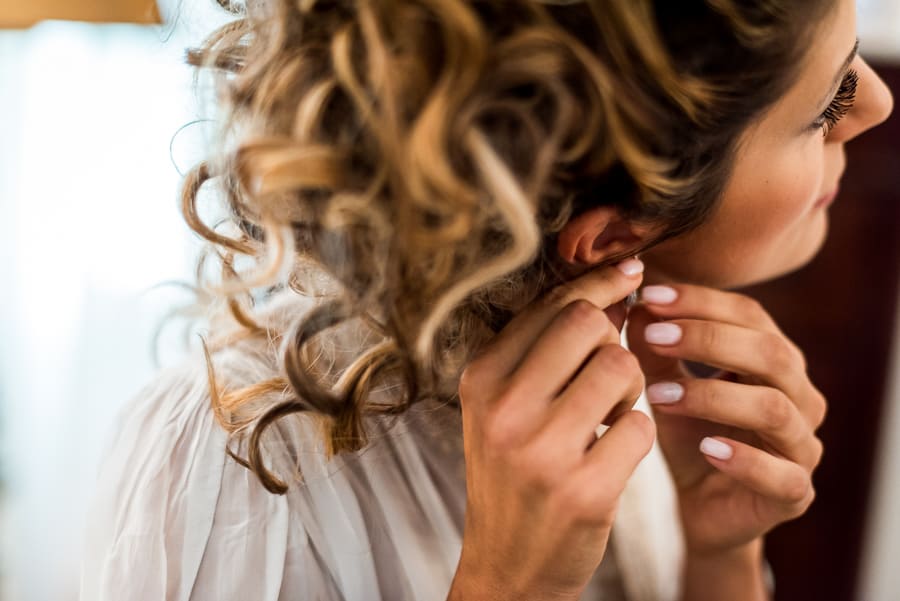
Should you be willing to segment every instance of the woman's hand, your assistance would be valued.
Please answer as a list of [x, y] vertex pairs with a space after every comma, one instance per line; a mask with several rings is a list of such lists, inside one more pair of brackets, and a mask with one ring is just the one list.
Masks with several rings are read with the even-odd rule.
[[[648, 415], [631, 410], [645, 383], [636, 358], [619, 344], [619, 333], [609, 316], [625, 317], [616, 304], [639, 286], [642, 265], [634, 259], [621, 264], [625, 271], [610, 267], [591, 272], [547, 295], [518, 315], [467, 368], [460, 383], [467, 484], [467, 503], [462, 554], [449, 599], [578, 599], [604, 555], [619, 497], [636, 466], [651, 448], [656, 434]], [[594, 432], [602, 422], [612, 425], [598, 440]]]
[[[688, 552], [708, 556], [722, 553], [750, 543], [780, 523], [804, 514], [816, 495], [810, 477], [822, 457], [823, 445], [814, 433], [824, 420], [827, 402], [807, 377], [804, 357], [757, 302], [743, 295], [690, 285], [649, 286], [642, 291], [642, 303], [631, 311], [628, 331], [629, 347], [639, 358], [648, 383], [647, 396], [654, 409], [659, 441], [675, 479]], [[699, 362], [725, 370], [719, 377], [696, 378], [686, 370], [680, 360]]]

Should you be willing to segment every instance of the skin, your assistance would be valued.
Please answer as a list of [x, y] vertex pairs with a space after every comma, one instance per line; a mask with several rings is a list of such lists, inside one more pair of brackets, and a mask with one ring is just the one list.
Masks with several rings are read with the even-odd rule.
[[[648, 384], [648, 398], [655, 406], [659, 438], [678, 487], [689, 549], [698, 554], [716, 553], [748, 543], [781, 522], [804, 513], [815, 495], [810, 477], [822, 454], [822, 444], [814, 433], [825, 417], [826, 401], [809, 380], [802, 352], [784, 335], [763, 308], [744, 295], [718, 290], [770, 279], [805, 265], [822, 246], [828, 227], [827, 207], [816, 202], [836, 189], [845, 166], [844, 143], [885, 120], [892, 110], [891, 92], [858, 55], [849, 64], [860, 76], [854, 108], [825, 135], [810, 126], [822, 109], [821, 98], [832, 99], [834, 74], [843, 74], [849, 51], [855, 44], [855, 4], [842, 0], [817, 33], [822, 45], [813, 48], [793, 89], [757, 124], [747, 132], [733, 174], [719, 208], [708, 222], [687, 236], [659, 245], [644, 255], [648, 282], [670, 282], [669, 288], [645, 288], [643, 305], [630, 315], [629, 344], [641, 362]], [[695, 452], [701, 440], [708, 436], [729, 445], [734, 455], [724, 461]], [[706, 363], [726, 371], [718, 378], [696, 379], [681, 367], [684, 359]], [[648, 326], [662, 320], [682, 338], [664, 345], [653, 339]], [[665, 403], [661, 390], [675, 382], [684, 389], [684, 397], [675, 403]], [[676, 300], [659, 302], [660, 291]]]
[[[448, 599], [453, 601], [475, 599], [530, 601], [575, 601], [603, 558], [619, 497], [635, 467], [651, 448], [656, 432], [647, 414], [629, 410], [640, 394], [645, 382], [636, 358], [619, 344], [619, 332], [600, 307], [609, 306], [635, 290], [642, 280], [639, 274], [630, 276], [613, 266], [589, 272], [521, 311], [464, 371], [459, 388], [465, 454], [467, 501], [461, 557]], [[594, 431], [622, 401], [626, 407], [602, 438], [596, 439]]]
[[814, 37], [815, 43], [794, 86], [743, 138], [732, 176], [718, 208], [708, 221], [687, 235], [662, 243], [641, 255], [647, 266], [646, 282], [687, 282], [722, 288], [732, 288], [771, 279], [797, 269], [809, 262], [824, 243], [828, 227], [828, 208], [815, 207], [816, 201], [837, 188], [845, 167], [845, 143], [885, 120], [892, 110], [893, 101], [889, 90], [862, 58], [856, 56], [849, 67], [859, 74], [856, 100], [852, 109], [825, 138], [820, 130], [807, 127], [822, 113], [822, 98], [834, 93], [832, 83], [856, 41], [855, 4], [850, 0], [842, 0]]
[[[855, 3], [843, 0], [821, 25], [796, 82], [786, 95], [744, 134], [731, 179], [716, 211], [708, 221], [687, 235], [657, 245], [641, 256], [646, 265], [645, 282], [658, 285], [645, 289], [644, 302], [629, 314], [629, 347], [639, 359], [648, 384], [648, 398], [653, 405], [659, 441], [676, 483], [689, 557], [686, 572], [686, 598], [756, 598], [762, 594], [756, 572], [764, 532], [805, 512], [815, 495], [811, 477], [822, 456], [822, 444], [814, 433], [824, 419], [827, 402], [807, 377], [804, 356], [756, 302], [740, 294], [722, 291], [778, 277], [806, 265], [822, 246], [828, 231], [828, 208], [820, 200], [836, 191], [846, 163], [844, 144], [886, 119], [893, 109], [893, 98], [884, 83], [859, 56], [853, 55], [848, 67], [859, 74], [855, 104], [827, 134], [812, 125], [836, 92], [835, 76], [841, 79], [856, 40]], [[597, 220], [570, 223], [564, 239], [576, 244], [560, 248], [561, 256], [587, 264], [601, 260], [610, 248], [596, 242]], [[684, 359], [705, 363], [725, 370], [718, 378], [697, 379], [682, 368]], [[727, 445], [733, 455], [725, 461], [697, 451], [701, 441], [708, 437]], [[681, 337], [664, 345], [652, 340], [648, 326], [663, 321]], [[676, 384], [684, 391], [680, 400], [666, 403], [662, 391]], [[630, 240], [644, 240], [651, 232], [630, 227]], [[616, 216], [597, 212], [601, 224], [616, 225]], [[714, 573], [722, 578], [721, 587], [709, 586]], [[628, 244], [628, 236], [618, 236], [619, 244]], [[676, 300], [659, 301], [661, 293]]]
[[[450, 598], [464, 598], [491, 590], [496, 598], [577, 599], [603, 555], [618, 497], [655, 434], [676, 484], [687, 551], [683, 599], [765, 599], [761, 573], [762, 536], [772, 528], [805, 512], [815, 497], [811, 476], [824, 450], [815, 432], [825, 418], [826, 401], [807, 377], [804, 357], [757, 302], [729, 289], [781, 276], [806, 264], [819, 251], [828, 230], [827, 209], [816, 202], [836, 189], [845, 165], [844, 143], [886, 119], [893, 107], [889, 90], [859, 56], [849, 65], [860, 74], [855, 106], [826, 136], [811, 126], [834, 94], [832, 83], [856, 43], [854, 0], [839, 0], [833, 12], [824, 20], [793, 88], [744, 134], [733, 173], [719, 206], [707, 221], [692, 232], [659, 245], [616, 268], [596, 267], [624, 250], [637, 249], [655, 233], [653, 228], [624, 222], [610, 207], [598, 207], [573, 219], [559, 235], [559, 257], [585, 273], [519, 314], [466, 370], [460, 386], [466, 456], [468, 498], [462, 556]], [[643, 281], [651, 285], [643, 289], [643, 301], [628, 314], [629, 353], [617, 343], [624, 316], [621, 299]], [[717, 377], [697, 378], [684, 370], [682, 360], [699, 361], [722, 369]], [[631, 408], [644, 378], [654, 415], [653, 422]], [[720, 460], [700, 450], [704, 438], [726, 444], [731, 456]], [[663, 343], [652, 335], [660, 325], [678, 335]], [[595, 443], [593, 429], [598, 422], [612, 425]], [[660, 392], [677, 385], [683, 394], [675, 401]]]

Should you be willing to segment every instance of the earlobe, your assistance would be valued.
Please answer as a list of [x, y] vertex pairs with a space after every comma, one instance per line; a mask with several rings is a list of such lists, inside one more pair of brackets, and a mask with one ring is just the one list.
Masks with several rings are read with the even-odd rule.
[[593, 208], [571, 219], [558, 234], [557, 247], [560, 257], [570, 264], [595, 265], [615, 256], [619, 256], [640, 249], [647, 240], [648, 228], [634, 224], [624, 219], [615, 207], [602, 206]]

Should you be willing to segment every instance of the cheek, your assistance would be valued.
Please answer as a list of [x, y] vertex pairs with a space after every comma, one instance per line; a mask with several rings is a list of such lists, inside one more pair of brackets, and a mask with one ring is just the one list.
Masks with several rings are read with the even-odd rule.
[[731, 287], [749, 284], [780, 275], [805, 263], [820, 245], [824, 230], [820, 211], [813, 210], [813, 205], [822, 192], [824, 165], [821, 146], [804, 148], [757, 154], [757, 158], [745, 156], [736, 168], [716, 211], [706, 222], [685, 236], [662, 244], [646, 255], [661, 278], [693, 282], [711, 286]]
[[731, 213], [729, 221], [734, 225], [733, 237], [749, 244], [765, 245], [779, 238], [796, 234], [793, 228], [800, 227], [809, 221], [814, 203], [821, 193], [823, 174], [823, 162], [800, 152], [782, 152], [748, 164], [733, 180], [722, 202], [723, 213]]
[[716, 230], [720, 233], [719, 244], [723, 251], [723, 263], [731, 274], [742, 282], [761, 281], [792, 270], [808, 261], [820, 245], [823, 234], [820, 212], [812, 207], [823, 192], [824, 163], [821, 145], [807, 144], [761, 155], [758, 159], [745, 162], [736, 172], [722, 200], [720, 215], [721, 224]]

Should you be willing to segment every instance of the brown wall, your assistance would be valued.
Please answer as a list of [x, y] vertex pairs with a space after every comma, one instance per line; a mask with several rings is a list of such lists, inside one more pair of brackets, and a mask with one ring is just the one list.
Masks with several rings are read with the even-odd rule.
[[[897, 314], [898, 274], [900, 270], [900, 111], [883, 126], [848, 144], [848, 166], [838, 201], [830, 208], [831, 233], [820, 255], [806, 269], [773, 283], [753, 288], [750, 293], [759, 299], [808, 356], [811, 378], [829, 400], [829, 414], [819, 433], [825, 447], [823, 461], [813, 477], [818, 496], [806, 515], [775, 530], [767, 537], [766, 552], [776, 574], [776, 600], [781, 601], [851, 601], [856, 587], [879, 425], [885, 403], [893, 323]], [[896, 95], [900, 97], [900, 67], [876, 67]]]
[[160, 19], [155, 0], [0, 0], [0, 27], [9, 28], [22, 28], [30, 26], [39, 21], [47, 18], [86, 21], [113, 22], [157, 23]]

